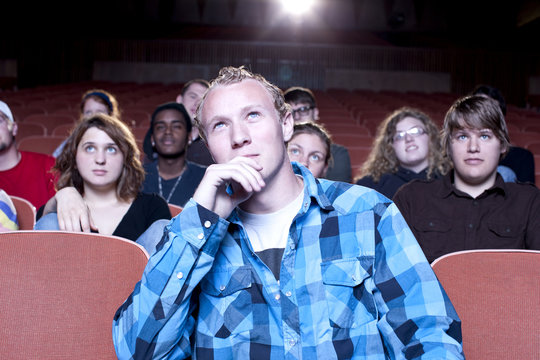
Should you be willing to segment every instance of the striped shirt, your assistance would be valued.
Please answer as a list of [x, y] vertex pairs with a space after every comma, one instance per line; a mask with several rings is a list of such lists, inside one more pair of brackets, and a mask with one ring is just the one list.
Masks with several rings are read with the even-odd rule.
[[373, 190], [360, 186], [314, 178], [307, 169], [295, 163], [294, 170], [304, 178], [304, 201], [291, 226], [281, 265], [279, 282], [254, 252], [235, 210], [226, 220], [190, 200], [180, 215], [172, 220], [134, 291], [116, 313], [113, 325], [113, 337], [119, 359], [142, 359], [157, 358], [180, 359], [191, 356], [195, 359], [384, 359], [388, 358], [407, 359], [419, 358], [462, 359], [461, 326], [459, 318], [398, 209], [391, 201]]

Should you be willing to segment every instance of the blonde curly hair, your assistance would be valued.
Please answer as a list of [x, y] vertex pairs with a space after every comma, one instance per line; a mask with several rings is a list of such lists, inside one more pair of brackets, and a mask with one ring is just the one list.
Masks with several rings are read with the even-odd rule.
[[244, 80], [254, 80], [258, 82], [266, 89], [273, 100], [274, 106], [281, 122], [290, 110], [290, 105], [285, 102], [282, 90], [273, 84], [267, 81], [262, 75], [253, 73], [242, 66], [238, 67], [229, 66], [221, 68], [217, 76], [211, 83], [209, 88], [204, 95], [198, 107], [195, 118], [195, 123], [199, 130], [201, 136], [206, 142], [206, 136], [204, 128], [201, 124], [201, 113], [209, 93], [216, 87], [222, 85], [229, 85], [239, 83]]
[[428, 180], [436, 174], [446, 174], [450, 168], [448, 162], [444, 159], [439, 138], [439, 129], [428, 115], [417, 109], [405, 107], [396, 110], [386, 117], [382, 123], [377, 127], [377, 134], [372, 146], [372, 150], [367, 159], [362, 166], [359, 173], [355, 178], [355, 182], [361, 178], [367, 176], [371, 176], [374, 182], [378, 182], [383, 175], [389, 173], [396, 173], [400, 164], [397, 158], [392, 144], [396, 129], [396, 125], [402, 120], [407, 117], [411, 117], [417, 119], [422, 122], [429, 137], [428, 165], [427, 176]]

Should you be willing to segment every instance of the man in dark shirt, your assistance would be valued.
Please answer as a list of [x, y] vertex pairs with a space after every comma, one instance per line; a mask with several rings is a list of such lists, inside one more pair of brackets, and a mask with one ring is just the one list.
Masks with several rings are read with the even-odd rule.
[[[193, 125], [193, 119], [199, 103], [209, 86], [209, 82], [203, 79], [193, 79], [184, 84], [180, 93], [176, 98], [177, 103], [182, 104], [190, 117], [191, 124]], [[192, 126], [189, 138], [187, 152], [187, 161], [205, 166], [212, 165], [214, 161], [206, 145], [200, 136], [197, 127]], [[152, 130], [150, 127], [144, 139], [143, 147], [146, 157], [145, 162], [147, 163], [156, 160], [158, 155], [154, 146], [151, 142], [151, 136]]]
[[149, 133], [153, 150], [157, 155], [157, 159], [144, 165], [146, 176], [143, 185], [143, 192], [160, 194], [167, 202], [177, 205], [183, 206], [193, 194], [205, 173], [206, 167], [186, 160], [186, 152], [188, 145], [188, 141], [192, 128], [190, 116], [183, 105], [175, 102], [170, 102], [158, 106], [152, 115]]
[[411, 228], [430, 263], [444, 254], [461, 250], [495, 248], [540, 249], [540, 191], [533, 184], [505, 183], [497, 172], [497, 166], [501, 157], [505, 155], [509, 147], [509, 137], [504, 117], [496, 101], [483, 95], [474, 95], [457, 100], [450, 109], [445, 118], [442, 137], [443, 147], [453, 164], [453, 170], [445, 177], [430, 181], [415, 180], [401, 188], [396, 194], [393, 199]]

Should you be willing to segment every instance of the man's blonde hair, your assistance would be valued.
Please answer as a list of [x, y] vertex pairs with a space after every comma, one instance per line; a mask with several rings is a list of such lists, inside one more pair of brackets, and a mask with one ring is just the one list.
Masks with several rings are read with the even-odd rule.
[[260, 83], [268, 92], [271, 96], [280, 121], [282, 121], [288, 112], [290, 112], [290, 106], [285, 102], [282, 90], [265, 79], [262, 75], [253, 73], [242, 66], [240, 67], [234, 67], [230, 66], [221, 68], [216, 78], [210, 83], [210, 87], [205, 93], [197, 109], [195, 119], [195, 123], [199, 130], [201, 136], [206, 142], [206, 135], [203, 127], [201, 123], [201, 116], [203, 108], [209, 93], [217, 86], [229, 85], [239, 83], [245, 80], [254, 80]]

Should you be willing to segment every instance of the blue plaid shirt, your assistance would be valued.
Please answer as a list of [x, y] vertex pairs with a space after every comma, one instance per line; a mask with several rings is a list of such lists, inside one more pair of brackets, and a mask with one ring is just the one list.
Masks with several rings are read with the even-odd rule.
[[395, 205], [379, 193], [361, 186], [316, 179], [304, 167], [294, 164], [295, 172], [301, 174], [304, 180], [304, 201], [301, 209], [293, 221], [282, 259], [279, 282], [253, 251], [241, 222], [235, 211], [226, 220], [190, 200], [180, 215], [172, 220], [134, 291], [116, 313], [113, 325], [113, 339], [119, 359], [182, 358], [192, 356], [196, 359], [376, 359], [397, 358], [462, 359], [461, 332], [460, 320], [408, 227]]

